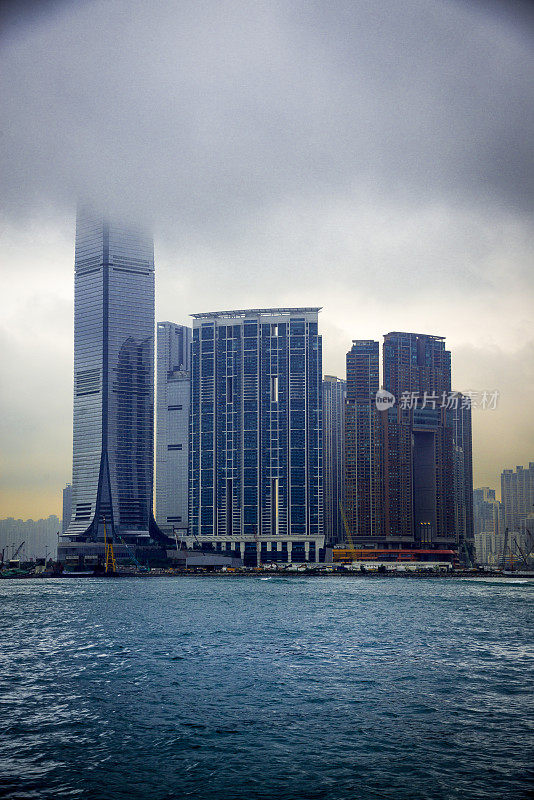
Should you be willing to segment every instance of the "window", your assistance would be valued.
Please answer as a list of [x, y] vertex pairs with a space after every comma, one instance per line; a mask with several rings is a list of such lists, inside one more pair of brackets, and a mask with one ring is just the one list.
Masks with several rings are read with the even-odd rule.
[[169, 405], [168, 408], [169, 411], [180, 410], [182, 410], [182, 405]]
[[271, 376], [271, 401], [274, 402], [278, 402], [278, 376]]
[[182, 444], [171, 444], [169, 445], [168, 446], [168, 450], [171, 451], [181, 451], [182, 449]]
[[93, 369], [77, 371], [75, 380], [76, 396], [83, 396], [100, 392], [100, 370], [98, 369]]

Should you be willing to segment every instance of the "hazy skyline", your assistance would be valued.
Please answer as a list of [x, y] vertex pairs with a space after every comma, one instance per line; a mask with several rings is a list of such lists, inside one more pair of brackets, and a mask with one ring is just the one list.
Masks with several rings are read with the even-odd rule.
[[532, 274], [533, 26], [528, 4], [419, 1], [396, 2], [129, 2], [92, 2], [25, 4], [8, 16], [2, 39], [2, 260], [5, 290], [0, 319], [3, 366], [1, 381], [2, 517], [41, 517], [60, 512], [62, 486], [72, 477], [72, 346], [75, 208], [78, 197], [94, 197], [153, 226], [156, 251], [156, 319], [190, 324], [189, 313], [227, 308], [320, 305], [325, 374], [345, 376], [345, 357], [353, 338], [381, 338], [390, 329], [444, 335], [452, 353], [454, 389], [501, 391], [497, 411], [473, 411], [474, 484], [498, 487], [501, 470], [534, 460], [534, 296]]

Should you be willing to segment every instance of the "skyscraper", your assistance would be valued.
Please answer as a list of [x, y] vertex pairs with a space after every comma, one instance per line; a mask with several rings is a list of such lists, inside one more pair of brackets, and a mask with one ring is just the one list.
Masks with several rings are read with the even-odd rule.
[[379, 343], [371, 340], [354, 340], [351, 349], [346, 355], [347, 385], [345, 416], [345, 493], [346, 517], [351, 533], [356, 537], [371, 537], [383, 534], [383, 447], [380, 416], [376, 404], [376, 396], [379, 386]]
[[318, 308], [264, 309], [193, 314], [190, 481], [190, 535], [205, 544], [210, 543], [219, 550], [237, 552], [248, 562], [317, 560], [324, 543], [322, 495], [322, 359], [321, 338], [318, 333]]
[[162, 322], [157, 324], [157, 404], [156, 427], [156, 489], [155, 494], [156, 522], [163, 531], [170, 532], [174, 529], [188, 529], [188, 482], [189, 448], [190, 372], [190, 352], [192, 333], [190, 328], [169, 322]]
[[333, 544], [343, 541], [345, 534], [341, 511], [343, 503], [344, 481], [344, 426], [346, 383], [344, 380], [331, 376], [324, 376], [323, 383], [323, 484], [324, 530], [327, 544]]
[[451, 401], [451, 359], [442, 337], [411, 333], [391, 332], [383, 338], [383, 388], [387, 396], [382, 404], [376, 401], [379, 384], [379, 345], [377, 341], [355, 340], [347, 356], [347, 393], [345, 427], [345, 500], [348, 522], [354, 541], [363, 546], [412, 547], [452, 547], [468, 541], [472, 550], [472, 475], [470, 410], [458, 397], [456, 407]]
[[80, 208], [77, 215], [75, 259], [74, 351], [73, 509], [71, 522], [66, 532], [66, 539], [59, 548], [61, 558], [73, 553], [100, 555], [99, 547], [81, 547], [81, 543], [102, 542], [104, 520], [108, 536], [135, 543], [149, 540], [150, 533], [158, 533], [152, 516], [154, 391], [154, 270], [153, 243], [150, 237], [121, 224], [112, 223], [92, 211]]
[[[415, 543], [419, 545], [439, 545], [450, 546], [455, 544], [453, 430], [452, 413], [443, 402], [451, 392], [451, 358], [443, 337], [403, 332], [392, 332], [385, 335], [383, 349], [384, 388], [395, 397], [397, 408], [388, 415], [385, 451], [385, 490], [390, 511], [396, 503], [398, 508], [412, 509], [413, 519], [411, 526]], [[407, 534], [400, 518], [401, 536]]]

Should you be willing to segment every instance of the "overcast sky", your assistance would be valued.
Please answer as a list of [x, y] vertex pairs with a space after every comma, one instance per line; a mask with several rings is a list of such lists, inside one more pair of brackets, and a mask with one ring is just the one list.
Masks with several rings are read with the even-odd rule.
[[444, 335], [452, 352], [454, 388], [461, 390], [500, 390], [498, 410], [474, 411], [475, 485], [498, 486], [501, 469], [534, 460], [533, 100], [534, 30], [529, 4], [443, 0], [252, 1], [96, 0], [5, 4], [0, 69], [2, 78], [1, 141], [3, 299], [0, 308], [2, 358], [0, 407], [2, 494], [0, 516], [35, 517], [60, 512], [60, 491], [71, 474], [74, 213], [77, 197], [97, 198], [152, 225], [155, 234], [158, 319], [188, 323], [188, 313], [226, 308], [320, 305], [325, 373], [343, 376], [352, 338], [378, 338], [391, 329]]

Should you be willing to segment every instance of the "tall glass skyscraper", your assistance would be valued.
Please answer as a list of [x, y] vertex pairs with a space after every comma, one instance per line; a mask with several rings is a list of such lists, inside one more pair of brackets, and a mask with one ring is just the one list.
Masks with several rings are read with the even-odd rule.
[[218, 312], [193, 315], [190, 482], [190, 535], [221, 550], [235, 552], [247, 561], [316, 561], [323, 543], [322, 450], [322, 347], [318, 329], [318, 308], [300, 308]]
[[107, 535], [133, 542], [148, 540], [151, 532], [156, 530], [152, 514], [154, 394], [154, 338], [155, 316], [153, 243], [151, 237], [123, 225], [112, 223], [94, 212], [80, 208], [77, 215], [75, 261], [74, 352], [73, 488], [72, 519], [65, 535], [72, 542], [94, 542], [102, 539], [105, 519]]

